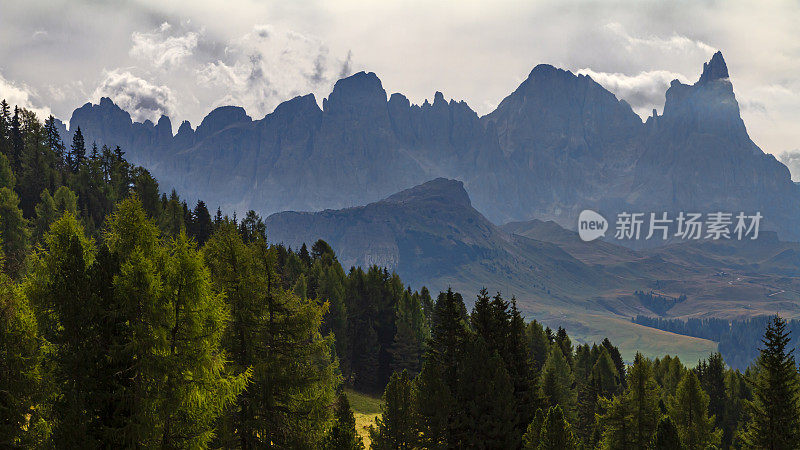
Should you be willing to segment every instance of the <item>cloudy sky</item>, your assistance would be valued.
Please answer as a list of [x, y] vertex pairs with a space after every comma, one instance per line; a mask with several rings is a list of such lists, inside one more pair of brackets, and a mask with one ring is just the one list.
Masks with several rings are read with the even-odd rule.
[[663, 107], [664, 92], [672, 78], [693, 83], [714, 51], [723, 50], [750, 135], [765, 151], [784, 158], [800, 181], [800, 4], [795, 1], [749, 3], [734, 1], [650, 2], [640, 0], [579, 2], [551, 1], [259, 1], [251, 0], [203, 1], [166, 1], [2, 1], [0, 10], [0, 98], [69, 120], [73, 108], [108, 95], [138, 120], [157, 119], [162, 112], [172, 117], [174, 129], [181, 120], [190, 120], [194, 126], [214, 107], [226, 104], [242, 105], [253, 118], [261, 118], [282, 101], [312, 91], [321, 102], [337, 79], [361, 70], [377, 72], [387, 92], [402, 92], [418, 104], [440, 89], [448, 99], [465, 100], [480, 114], [488, 113], [525, 78], [536, 63], [547, 63], [589, 75], [628, 102], [641, 114]]

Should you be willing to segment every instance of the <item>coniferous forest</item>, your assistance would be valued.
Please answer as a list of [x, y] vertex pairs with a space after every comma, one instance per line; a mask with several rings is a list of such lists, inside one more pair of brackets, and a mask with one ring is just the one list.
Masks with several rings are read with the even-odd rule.
[[51, 116], [43, 122], [32, 112], [1, 103], [0, 123], [0, 448], [287, 448], [364, 449], [345, 388], [381, 397], [381, 413], [369, 433], [372, 449], [448, 448], [529, 449], [598, 448], [616, 449], [797, 448], [800, 437], [798, 373], [787, 323], [777, 316], [764, 321], [759, 353], [749, 362], [736, 361], [735, 370], [716, 352], [703, 361], [683, 361], [667, 355], [652, 361], [640, 355], [627, 362], [609, 339], [589, 345], [573, 343], [567, 332], [521, 316], [515, 299], [481, 290], [469, 311], [460, 292], [412, 290], [395, 274], [379, 267], [342, 268], [333, 249], [323, 240], [293, 250], [271, 241], [263, 220], [252, 210], [243, 218], [210, 211], [202, 200], [191, 207], [176, 192], [166, 195], [146, 169], [128, 164], [123, 150], [86, 143], [78, 129], [70, 143], [63, 143]]

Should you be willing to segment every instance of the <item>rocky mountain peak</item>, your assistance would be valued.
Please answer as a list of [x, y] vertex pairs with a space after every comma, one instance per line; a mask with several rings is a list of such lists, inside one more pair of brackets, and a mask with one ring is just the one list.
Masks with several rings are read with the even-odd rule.
[[434, 202], [452, 206], [462, 206], [471, 207], [471, 202], [462, 182], [457, 180], [444, 178], [440, 177], [409, 189], [404, 190], [393, 195], [385, 199], [384, 202], [397, 203], [411, 203]]
[[323, 109], [326, 113], [337, 112], [341, 109], [347, 109], [354, 106], [357, 107], [363, 106], [374, 107], [381, 104], [385, 105], [387, 101], [386, 92], [383, 88], [380, 80], [375, 73], [371, 72], [367, 73], [362, 71], [348, 77], [341, 79], [336, 82], [332, 91], [328, 98], [323, 101]]
[[712, 57], [710, 61], [704, 64], [703, 71], [697, 84], [703, 84], [711, 81], [728, 79], [729, 77], [728, 69], [722, 54], [721, 51], [717, 51]]
[[215, 109], [206, 116], [196, 130], [199, 138], [209, 136], [228, 127], [229, 126], [241, 122], [250, 122], [251, 118], [246, 113], [242, 107], [234, 106], [223, 106]]

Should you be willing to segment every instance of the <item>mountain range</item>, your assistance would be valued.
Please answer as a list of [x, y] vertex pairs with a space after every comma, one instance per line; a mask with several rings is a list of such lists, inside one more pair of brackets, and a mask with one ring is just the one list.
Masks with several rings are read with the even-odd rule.
[[206, 201], [209, 205], [242, 212], [252, 208], [263, 215], [287, 210], [312, 211], [368, 204], [437, 177], [461, 180], [476, 209], [494, 224], [539, 219], [574, 230], [578, 212], [588, 208], [612, 216], [620, 211], [655, 212], [699, 211], [762, 212], [762, 228], [775, 231], [783, 240], [800, 240], [800, 187], [791, 181], [788, 169], [771, 155], [764, 153], [747, 135], [722, 53], [716, 53], [704, 67], [698, 81], [690, 86], [674, 80], [666, 93], [663, 114], [654, 114], [643, 122], [630, 106], [590, 78], [543, 64], [535, 67], [524, 82], [487, 115], [480, 117], [464, 102], [448, 101], [437, 91], [432, 102], [414, 106], [399, 92], [388, 96], [376, 74], [361, 72], [338, 81], [321, 108], [312, 94], [285, 101], [263, 119], [253, 120], [241, 107], [225, 106], [211, 111], [196, 128], [183, 121], [174, 135], [170, 119], [163, 115], [156, 124], [136, 122], [108, 98], [76, 109], [69, 122], [71, 131], [80, 126], [87, 142], [122, 146], [131, 162], [147, 167], [166, 187]]
[[[634, 350], [653, 355], [666, 352], [691, 359], [703, 357], [715, 347], [711, 342], [671, 334], [632, 323], [629, 319], [640, 314], [674, 318], [705, 317], [743, 318], [779, 312], [787, 317], [800, 317], [800, 243], [780, 241], [775, 232], [764, 232], [757, 241], [700, 241], [670, 244], [656, 248], [635, 250], [604, 241], [582, 242], [577, 234], [551, 221], [532, 220], [496, 226], [474, 208], [461, 181], [439, 178], [363, 206], [315, 212], [280, 212], [265, 218], [269, 240], [296, 248], [323, 238], [334, 248], [343, 267], [377, 264], [398, 272], [403, 280], [413, 286], [428, 286], [434, 293], [451, 287], [465, 294], [468, 305], [482, 286], [516, 298], [521, 312], [553, 326], [566, 326], [578, 340], [590, 342], [609, 335], [631, 358]], [[647, 303], [636, 295], [636, 291], [655, 294], [656, 304]]]

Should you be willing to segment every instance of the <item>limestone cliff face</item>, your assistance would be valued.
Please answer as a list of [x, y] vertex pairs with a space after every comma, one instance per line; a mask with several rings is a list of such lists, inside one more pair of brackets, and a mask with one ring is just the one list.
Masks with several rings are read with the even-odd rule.
[[132, 123], [130, 116], [105, 97], [98, 105], [88, 104], [74, 111], [70, 128], [80, 126], [88, 142], [122, 146], [132, 162], [148, 167], [167, 189], [173, 187], [186, 195], [204, 199], [209, 205], [242, 211], [254, 209], [265, 215], [284, 210], [318, 210], [367, 204], [436, 177], [461, 179], [475, 207], [495, 223], [533, 219], [553, 220], [570, 229], [581, 209], [589, 208], [613, 214], [626, 209], [645, 212], [689, 210], [762, 211], [765, 227], [779, 231], [783, 239], [800, 239], [800, 188], [791, 182], [788, 169], [756, 146], [747, 134], [721, 52], [707, 62], [697, 83], [688, 86], [674, 80], [666, 95], [664, 113], [643, 123], [629, 106], [588, 77], [544, 65], [536, 66], [525, 81], [490, 114], [480, 118], [465, 102], [448, 101], [437, 91], [432, 102], [414, 106], [401, 93], [388, 96], [376, 74], [362, 72], [339, 81], [320, 109], [313, 95], [293, 98], [259, 121], [250, 119], [241, 107], [224, 107], [213, 110], [196, 129], [184, 121], [174, 136], [169, 118], [163, 117], [156, 123]]

